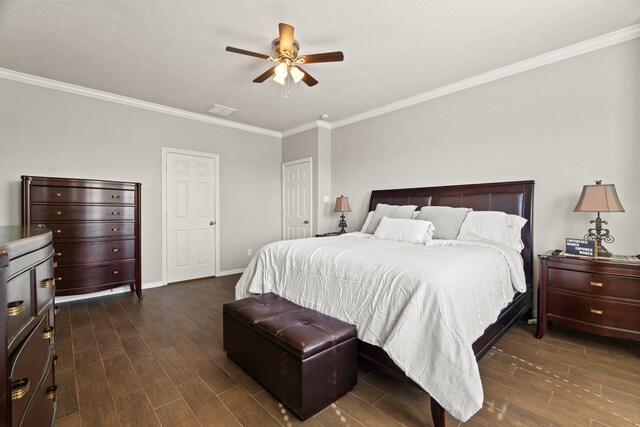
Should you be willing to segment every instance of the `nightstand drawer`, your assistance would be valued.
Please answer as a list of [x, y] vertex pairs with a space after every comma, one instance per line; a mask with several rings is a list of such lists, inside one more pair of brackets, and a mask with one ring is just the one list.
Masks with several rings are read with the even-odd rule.
[[640, 278], [636, 278], [612, 275], [608, 275], [553, 268], [548, 269], [548, 282], [549, 290], [555, 289], [559, 289], [579, 292], [596, 296], [609, 296], [636, 300], [640, 300]]
[[550, 290], [549, 295], [548, 308], [547, 312], [551, 318], [560, 317], [594, 325], [611, 327], [636, 331], [640, 331], [640, 318], [638, 315], [640, 308], [640, 304], [624, 303], [615, 301], [558, 293]]

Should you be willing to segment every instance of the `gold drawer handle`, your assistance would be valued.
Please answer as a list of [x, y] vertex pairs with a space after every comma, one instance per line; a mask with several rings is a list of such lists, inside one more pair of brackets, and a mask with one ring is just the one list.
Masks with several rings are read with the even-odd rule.
[[119, 273], [119, 270], [113, 270], [113, 274], [116, 275], [120, 274]]
[[594, 314], [601, 315], [603, 314], [603, 310], [601, 310], [590, 308], [590, 312]]
[[57, 365], [59, 357], [58, 355], [54, 355], [53, 358], [53, 364], [56, 365]]
[[53, 400], [56, 398], [57, 394], [57, 387], [58, 386], [54, 385], [47, 388], [46, 398], [49, 400]]
[[47, 340], [53, 337], [54, 335], [54, 328], [55, 327], [51, 326], [45, 329], [42, 336], [43, 338], [43, 339]]
[[53, 196], [56, 197], [61, 197], [62, 195], [62, 194], [58, 192], [59, 193], [53, 193]]
[[13, 301], [8, 303], [7, 306], [7, 316], [16, 316], [18, 315], [25, 310], [25, 301], [21, 300], [17, 300], [19, 301]]
[[119, 252], [119, 249], [118, 248], [114, 248], [113, 247], [112, 252]]
[[36, 227], [41, 228], [45, 228], [46, 227], [45, 224], [38, 224], [38, 226]]
[[601, 282], [595, 282], [591, 281], [590, 284], [590, 286], [599, 287], [603, 287], [603, 283]]
[[54, 315], [60, 314], [59, 313], [60, 311], [59, 306], [55, 305], [54, 308]]
[[118, 211], [114, 211], [110, 214], [115, 215], [120, 215], [120, 212]]
[[118, 195], [112, 195], [111, 197], [114, 199], [120, 199], [120, 196]]
[[30, 388], [30, 383], [28, 378], [25, 378], [18, 380], [11, 385], [11, 400], [18, 400], [25, 396], [28, 392]]
[[60, 252], [58, 252], [53, 255], [57, 256], [62, 256], [62, 253]]
[[58, 229], [57, 229], [53, 231], [55, 232], [54, 233], [58, 234], [62, 233], [62, 230]]
[[63, 278], [61, 277], [57, 277], [56, 276], [55, 281], [62, 281]]
[[46, 279], [41, 281], [41, 287], [44, 288], [50, 288], [54, 286], [55, 286], [55, 279], [53, 278], [49, 278], [51, 279]]
[[53, 214], [56, 215], [62, 215], [63, 212], [61, 211], [53, 211]]
[[112, 228], [111, 231], [115, 232], [120, 231], [120, 229], [116, 227], [117, 228]]

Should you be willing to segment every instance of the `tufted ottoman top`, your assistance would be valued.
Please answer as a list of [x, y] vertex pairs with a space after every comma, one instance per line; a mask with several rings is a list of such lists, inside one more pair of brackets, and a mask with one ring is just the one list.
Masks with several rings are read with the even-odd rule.
[[323, 314], [317, 311], [299, 306], [273, 293], [268, 293], [247, 298], [223, 305], [223, 311], [240, 322], [250, 327], [266, 338], [276, 343], [291, 353], [303, 359], [310, 357], [351, 338], [356, 338], [356, 327], [350, 324]]

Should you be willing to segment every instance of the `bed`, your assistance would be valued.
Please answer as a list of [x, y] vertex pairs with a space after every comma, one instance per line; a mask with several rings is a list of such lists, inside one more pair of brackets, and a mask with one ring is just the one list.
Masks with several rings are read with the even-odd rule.
[[[482, 406], [483, 395], [476, 361], [483, 356], [514, 322], [525, 315], [531, 308], [532, 252], [532, 217], [533, 181], [512, 182], [372, 191], [369, 207], [372, 211], [378, 204], [465, 207], [478, 211], [498, 211], [521, 216], [527, 220], [521, 236], [524, 247], [520, 254], [494, 245], [448, 241], [435, 242], [431, 245], [413, 245], [406, 243], [382, 241], [355, 234], [325, 239], [304, 239], [292, 242], [277, 242], [259, 250], [237, 285], [235, 297], [240, 298], [252, 293], [274, 292], [301, 305], [358, 325], [360, 359], [388, 374], [421, 387], [431, 395], [431, 412], [434, 425], [444, 426], [445, 407], [456, 419], [467, 419]], [[500, 263], [478, 275], [473, 268], [450, 267], [456, 274], [439, 274], [461, 256], [468, 266]], [[439, 281], [432, 280], [434, 267]], [[461, 298], [460, 288], [468, 294]]]

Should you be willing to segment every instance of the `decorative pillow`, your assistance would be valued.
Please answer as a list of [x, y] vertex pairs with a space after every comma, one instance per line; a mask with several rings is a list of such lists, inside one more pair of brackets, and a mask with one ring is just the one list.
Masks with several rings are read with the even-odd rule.
[[415, 205], [404, 205], [400, 206], [396, 205], [377, 204], [374, 214], [365, 232], [370, 234], [374, 233], [380, 222], [383, 217], [394, 218], [410, 219], [417, 206]]
[[374, 211], [373, 211], [368, 212], [368, 213], [362, 228], [361, 231], [362, 233], [366, 233], [368, 231], [366, 231], [371, 221], [372, 216], [373, 218]]
[[374, 234], [374, 238], [379, 239], [390, 240], [418, 244], [423, 244], [428, 241], [432, 240], [434, 228], [433, 224], [428, 221], [419, 221], [408, 219], [389, 218], [385, 216], [381, 220]]
[[418, 217], [415, 219], [422, 220], [431, 221], [435, 227], [434, 239], [442, 239], [455, 240], [459, 234], [461, 226], [467, 215], [473, 209], [467, 208], [457, 208], [442, 206], [426, 206], [421, 208]]
[[507, 245], [519, 252], [525, 247], [521, 240], [521, 230], [528, 220], [516, 215], [509, 215], [503, 212], [487, 211], [473, 211], [468, 213], [460, 229], [458, 240], [490, 240], [502, 243]]

